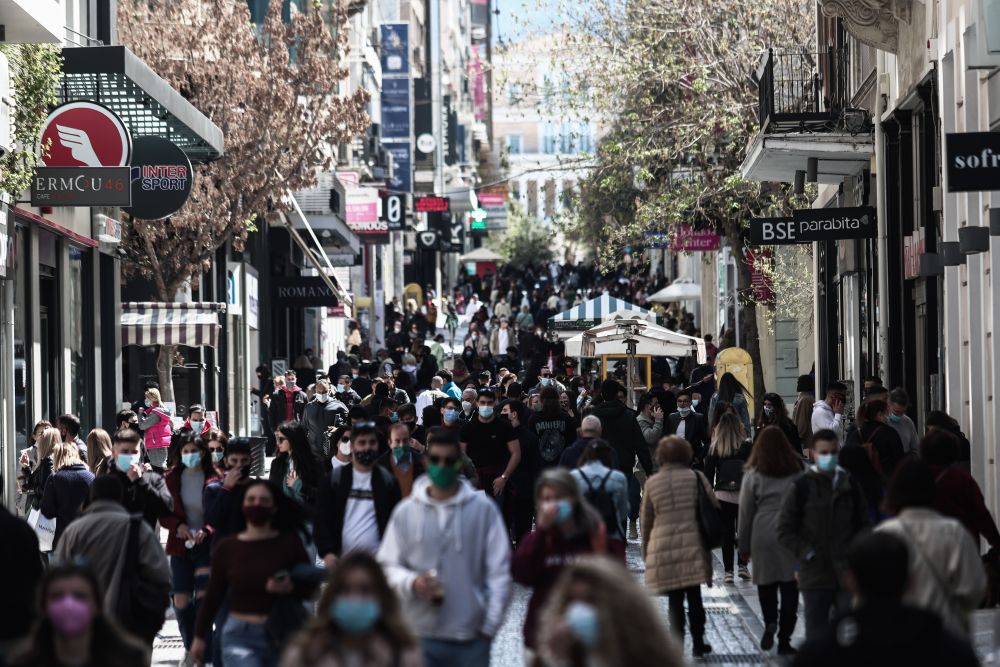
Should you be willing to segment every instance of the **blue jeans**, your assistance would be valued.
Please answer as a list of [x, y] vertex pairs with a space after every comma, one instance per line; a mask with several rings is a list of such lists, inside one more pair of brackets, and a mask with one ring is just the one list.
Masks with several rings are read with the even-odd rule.
[[234, 667], [277, 667], [280, 657], [280, 653], [272, 644], [267, 634], [265, 625], [250, 623], [229, 616], [226, 621], [222, 633], [222, 655], [224, 665]]
[[482, 638], [465, 641], [457, 641], [433, 639], [422, 639], [421, 644], [425, 665], [437, 667], [489, 667], [492, 639]]
[[801, 591], [805, 608], [806, 640], [812, 639], [822, 634], [830, 628], [832, 616], [838, 614], [847, 612], [850, 608], [851, 597], [848, 592], [835, 589], [821, 589], [819, 590], [805, 590]]

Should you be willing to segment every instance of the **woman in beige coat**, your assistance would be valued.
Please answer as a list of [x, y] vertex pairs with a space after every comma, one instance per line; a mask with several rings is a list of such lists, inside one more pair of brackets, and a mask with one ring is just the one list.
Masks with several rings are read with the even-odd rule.
[[700, 589], [702, 583], [712, 583], [712, 569], [709, 551], [703, 546], [697, 518], [697, 484], [701, 484], [709, 497], [718, 505], [707, 479], [699, 472], [691, 469], [693, 452], [689, 443], [678, 436], [667, 436], [660, 441], [655, 455], [660, 469], [645, 484], [641, 516], [642, 552], [646, 567], [645, 580], [647, 587], [655, 594], [668, 595], [670, 621], [673, 629], [682, 639], [684, 632], [684, 601], [686, 597], [693, 644], [693, 656], [700, 657], [711, 652], [711, 646], [704, 642], [705, 616]]

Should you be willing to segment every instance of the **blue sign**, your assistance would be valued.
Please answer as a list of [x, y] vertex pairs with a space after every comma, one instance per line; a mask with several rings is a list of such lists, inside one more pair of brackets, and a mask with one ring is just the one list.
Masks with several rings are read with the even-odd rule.
[[394, 164], [393, 176], [389, 181], [389, 190], [396, 192], [412, 192], [412, 153], [411, 142], [384, 142], [383, 145], [393, 158]]
[[411, 134], [410, 78], [401, 78], [399, 79], [383, 79], [381, 97], [382, 128], [381, 132], [383, 139], [400, 139], [410, 141]]
[[409, 57], [409, 23], [396, 23], [394, 24], [384, 24], [380, 26], [381, 58], [382, 77], [409, 77], [410, 72]]

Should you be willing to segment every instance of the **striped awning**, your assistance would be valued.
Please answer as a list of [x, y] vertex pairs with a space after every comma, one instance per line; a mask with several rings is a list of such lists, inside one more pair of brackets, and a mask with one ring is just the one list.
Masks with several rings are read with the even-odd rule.
[[585, 330], [602, 322], [605, 316], [618, 311], [635, 311], [641, 313], [648, 313], [648, 310], [607, 294], [602, 295], [549, 318], [550, 327], [558, 330], [562, 329]]
[[121, 325], [123, 346], [132, 345], [148, 346], [155, 345], [182, 345], [191, 347], [204, 346], [216, 347], [220, 328], [219, 313], [225, 313], [226, 303], [199, 302], [187, 303], [143, 302], [122, 303]]

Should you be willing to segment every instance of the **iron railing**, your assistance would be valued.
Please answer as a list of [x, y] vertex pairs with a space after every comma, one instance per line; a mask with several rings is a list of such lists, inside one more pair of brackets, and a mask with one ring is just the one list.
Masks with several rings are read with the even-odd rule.
[[763, 55], [761, 64], [757, 72], [759, 111], [758, 119], [762, 130], [801, 127], [818, 123], [826, 125], [837, 122], [848, 103], [848, 83], [849, 71], [847, 50], [830, 48], [826, 52], [814, 53], [770, 49]]

